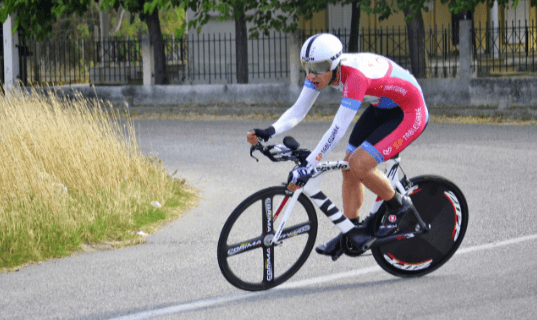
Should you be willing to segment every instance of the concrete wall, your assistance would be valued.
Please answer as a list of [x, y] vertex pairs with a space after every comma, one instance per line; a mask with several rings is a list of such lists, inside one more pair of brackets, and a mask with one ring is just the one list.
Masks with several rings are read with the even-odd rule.
[[470, 104], [475, 105], [491, 105], [503, 108], [515, 106], [532, 107], [537, 109], [537, 78], [533, 77], [525, 78], [504, 78], [490, 79], [484, 78], [472, 79], [470, 83]]
[[[216, 106], [251, 105], [265, 106], [270, 105], [292, 105], [297, 99], [302, 87], [298, 85], [290, 85], [286, 83], [267, 83], [269, 84], [191, 85], [95, 87], [83, 86], [63, 89], [67, 94], [73, 90], [81, 92], [84, 96], [92, 98], [97, 97], [111, 102], [115, 105], [128, 105], [132, 107], [151, 107], [177, 105], [211, 105]], [[470, 79], [468, 94], [461, 94], [460, 79], [424, 79], [418, 80], [421, 85], [428, 105], [467, 106], [480, 106], [499, 107], [512, 106], [537, 108], [537, 79], [530, 77], [524, 78], [482, 78]], [[341, 92], [332, 88], [323, 89], [315, 104], [319, 105], [333, 105], [338, 106], [341, 100]]]

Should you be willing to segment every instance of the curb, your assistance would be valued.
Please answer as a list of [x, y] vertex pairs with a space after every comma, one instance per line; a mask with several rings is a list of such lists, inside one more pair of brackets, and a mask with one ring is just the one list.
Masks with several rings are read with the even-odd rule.
[[[158, 114], [163, 115], [167, 114], [188, 115], [210, 115], [241, 116], [257, 114], [262, 115], [281, 115], [291, 106], [285, 105], [244, 105], [167, 105], [145, 106], [137, 106], [127, 107], [123, 105], [115, 105], [114, 107], [134, 115], [151, 114]], [[518, 107], [514, 106], [508, 107], [470, 106], [432, 105], [428, 107], [430, 115], [443, 116], [463, 116], [486, 117], [499, 117], [518, 120], [537, 119], [537, 107]], [[339, 107], [339, 105], [314, 105], [309, 112], [309, 114], [334, 115]], [[366, 108], [362, 107], [358, 113], [359, 115]]]

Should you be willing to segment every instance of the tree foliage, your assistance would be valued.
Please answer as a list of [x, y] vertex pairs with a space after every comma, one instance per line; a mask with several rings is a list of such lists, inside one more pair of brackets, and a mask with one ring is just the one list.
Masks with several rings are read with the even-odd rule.
[[[145, 18], [156, 8], [160, 8], [160, 19], [167, 22], [163, 30], [163, 34], [171, 34], [182, 35], [186, 28], [184, 21], [184, 11], [181, 1], [173, 0], [156, 0], [150, 1], [126, 0], [102, 0], [99, 8], [97, 0], [79, 0], [75, 1], [55, 0], [2, 0], [3, 7], [0, 7], [0, 20], [3, 24], [9, 15], [15, 15], [15, 30], [30, 35], [35, 35], [40, 39], [48, 37], [59, 29], [68, 33], [88, 35], [88, 31], [95, 22], [87, 23], [81, 19], [89, 13], [93, 15], [100, 10], [111, 8], [119, 9], [122, 4], [131, 20], [126, 25], [131, 26], [130, 31], [123, 30], [118, 34], [125, 35], [133, 32], [137, 33], [141, 30], [148, 30], [139, 22], [145, 22]], [[78, 33], [67, 30], [67, 28], [84, 29], [84, 24], [88, 27]]]
[[196, 0], [186, 0], [186, 6], [195, 12], [195, 18], [189, 22], [189, 28], [197, 28], [199, 33], [202, 26], [208, 22], [210, 18], [210, 13], [216, 11], [220, 14], [217, 20], [221, 21], [226, 20], [235, 19], [242, 14], [233, 9], [240, 5], [242, 5], [247, 13], [246, 20], [249, 22], [253, 22], [254, 26], [250, 29], [250, 38], [257, 38], [260, 33], [268, 33], [269, 30], [273, 29], [277, 31], [291, 32], [297, 30], [300, 17], [304, 17], [307, 20], [311, 19], [315, 13], [325, 10], [329, 4], [345, 4], [352, 3], [354, 0]]
[[[425, 5], [433, 0], [397, 0], [390, 5], [387, 0], [360, 0], [361, 9], [369, 14], [373, 13], [378, 14], [380, 20], [385, 20], [391, 15], [400, 11], [407, 11], [410, 13], [404, 16], [408, 22], [409, 21], [423, 11], [428, 12], [429, 8]], [[495, 2], [502, 6], [509, 8], [516, 7], [519, 1], [520, 0], [467, 0], [463, 1], [459, 0], [441, 0], [441, 4], [447, 4], [450, 12], [454, 14], [464, 11], [468, 11], [473, 12], [479, 4], [484, 3], [489, 7], [492, 8]], [[531, 6], [537, 6], [537, 0], [530, 0]]]
[[[271, 29], [287, 32], [295, 31], [298, 27], [299, 18], [303, 17], [307, 20], [312, 19], [313, 14], [327, 9], [328, 4], [343, 5], [355, 2], [360, 9], [369, 14], [378, 14], [380, 20], [386, 19], [393, 14], [399, 12], [407, 12], [406, 18], [408, 22], [423, 11], [428, 12], [426, 4], [434, 0], [398, 0], [394, 1], [384, 0], [359, 0], [355, 1], [349, 0], [186, 0], [185, 5], [195, 13], [195, 18], [189, 22], [189, 28], [197, 28], [199, 33], [202, 26], [209, 21], [211, 12], [219, 12], [218, 20], [226, 20], [235, 19], [238, 13], [233, 10], [238, 3], [242, 4], [248, 14], [246, 18], [248, 22], [253, 22], [254, 26], [250, 30], [250, 37], [256, 38], [261, 33], [266, 33]], [[485, 3], [490, 7], [497, 1], [499, 5], [515, 8], [519, 0], [442, 0], [443, 5], [447, 3], [451, 13], [458, 13], [462, 11], [473, 11], [478, 4]], [[530, 0], [531, 6], [537, 6], [537, 0]]]

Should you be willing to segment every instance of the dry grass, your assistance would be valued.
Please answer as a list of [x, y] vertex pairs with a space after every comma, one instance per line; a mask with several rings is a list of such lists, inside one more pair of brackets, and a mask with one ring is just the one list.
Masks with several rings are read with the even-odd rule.
[[[184, 209], [194, 193], [168, 175], [164, 167], [156, 161], [143, 155], [138, 146], [132, 121], [103, 111], [103, 101], [88, 101], [79, 96], [72, 100], [60, 99], [53, 95], [34, 92], [29, 94], [14, 90], [5, 97], [0, 95], [0, 268], [11, 268], [24, 263], [68, 255], [79, 249], [82, 244], [93, 244], [110, 240], [135, 243], [140, 240], [136, 233], [143, 226], [151, 225], [169, 219], [169, 213]], [[158, 209], [150, 204], [156, 200], [164, 206]]]
[[437, 115], [430, 115], [430, 121], [434, 123], [462, 124], [476, 124], [499, 125], [537, 125], [537, 119], [513, 119], [505, 117], [500, 116], [496, 117], [480, 116], [464, 116], [456, 115], [452, 116], [444, 115], [441, 116]]

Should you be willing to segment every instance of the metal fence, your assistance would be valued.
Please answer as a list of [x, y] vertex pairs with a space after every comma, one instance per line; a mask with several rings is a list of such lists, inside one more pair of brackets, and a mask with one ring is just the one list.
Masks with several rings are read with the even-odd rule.
[[[141, 84], [143, 78], [142, 43], [140, 38], [111, 38], [104, 41], [85, 39], [54, 41], [37, 41], [20, 38], [19, 47], [21, 79], [26, 84], [63, 84], [86, 83], [115, 85], [128, 84]], [[164, 46], [169, 84], [236, 83], [235, 34], [198, 34], [194, 32], [181, 38], [167, 37], [159, 44]], [[528, 73], [537, 71], [535, 51], [537, 47], [537, 25], [526, 22], [516, 25], [492, 26], [475, 26], [472, 32], [473, 72], [479, 76]], [[280, 32], [272, 32], [257, 39], [248, 39], [248, 60], [249, 82], [254, 83], [286, 81], [290, 75], [290, 48], [294, 35]], [[457, 77], [459, 66], [458, 35], [454, 34], [452, 26], [448, 25], [424, 30], [422, 47], [425, 52], [425, 72], [420, 71], [421, 77]], [[373, 52], [389, 57], [407, 69], [411, 70], [408, 30], [403, 28], [379, 28], [361, 29], [358, 38], [358, 49], [362, 52]], [[329, 31], [341, 39], [346, 53], [349, 49], [350, 33], [347, 28]], [[308, 36], [325, 30], [301, 30], [296, 41], [302, 44]]]
[[20, 37], [18, 46], [19, 52], [19, 60], [20, 80], [27, 85], [56, 85], [82, 83], [115, 84], [142, 83], [142, 61], [140, 40], [136, 38], [132, 39], [126, 38], [110, 38], [103, 41], [96, 41], [90, 38], [39, 41]]
[[[532, 72], [537, 72], [537, 57], [535, 53], [537, 46], [537, 27], [533, 20], [531, 23], [527, 21], [496, 26], [492, 25], [484, 26], [474, 26], [472, 33], [472, 52], [473, 56], [472, 71], [479, 76], [510, 75], [522, 75]], [[424, 42], [426, 65], [425, 76], [429, 78], [448, 77], [457, 77], [459, 70], [459, 46], [458, 35], [452, 25], [444, 25], [424, 30]], [[358, 50], [362, 52], [374, 52], [388, 57], [407, 69], [411, 69], [408, 33], [406, 28], [362, 28], [359, 33]], [[348, 51], [350, 39], [350, 32], [345, 29], [336, 29], [329, 32], [339, 37], [344, 45], [344, 51]], [[301, 31], [300, 41], [305, 41], [307, 37], [313, 34], [327, 31], [319, 30]], [[423, 74], [420, 69], [419, 74]]]
[[476, 26], [474, 34], [474, 60], [473, 67], [478, 76], [489, 76], [511, 74], [523, 74], [531, 72], [537, 72], [537, 57], [536, 53], [537, 45], [537, 27], [534, 21], [530, 22], [526, 21], [511, 22], [511, 24], [497, 25]]
[[[164, 40], [165, 54], [166, 54], [168, 75], [170, 83], [186, 84], [207, 83], [236, 83], [236, 40], [233, 33], [201, 34], [192, 33], [178, 40], [174, 38], [168, 38]], [[248, 39], [248, 71], [250, 83], [263, 82], [275, 82], [289, 77], [288, 43], [290, 39], [288, 35], [282, 32], [273, 32], [268, 35], [263, 35], [256, 39]]]

